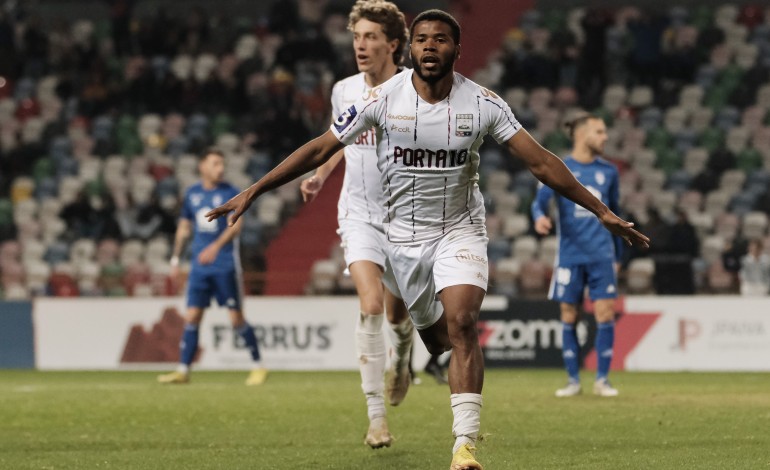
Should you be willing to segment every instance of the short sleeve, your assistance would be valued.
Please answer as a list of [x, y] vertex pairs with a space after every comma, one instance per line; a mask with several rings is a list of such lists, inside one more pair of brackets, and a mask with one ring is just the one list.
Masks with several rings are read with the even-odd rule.
[[384, 108], [383, 104], [387, 98], [383, 96], [381, 87], [377, 87], [367, 92], [348, 108], [342, 111], [331, 125], [330, 129], [340, 142], [346, 145], [352, 144], [360, 134], [372, 128], [378, 126], [382, 112]]
[[523, 127], [521, 125], [515, 117], [508, 104], [497, 95], [482, 87], [480, 99], [482, 103], [482, 107], [486, 110], [486, 116], [488, 124], [488, 133], [499, 143], [505, 143]]
[[185, 193], [185, 194], [183, 203], [180, 216], [182, 219], [186, 219], [191, 221], [194, 220], [194, 215], [193, 210], [190, 203], [189, 191]]
[[345, 84], [342, 82], [337, 82], [334, 86], [332, 90], [331, 98], [332, 114], [332, 123], [342, 112], [342, 104], [344, 93]]

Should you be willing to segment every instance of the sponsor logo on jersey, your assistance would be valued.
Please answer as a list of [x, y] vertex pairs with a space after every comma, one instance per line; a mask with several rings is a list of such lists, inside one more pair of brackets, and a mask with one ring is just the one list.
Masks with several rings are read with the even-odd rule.
[[407, 133], [411, 132], [411, 127], [407, 126], [401, 127], [395, 124], [392, 124], [389, 130], [392, 132]]
[[606, 178], [604, 173], [598, 170], [595, 174], [595, 178], [596, 182], [599, 186], [604, 185], [605, 181], [606, 183]]
[[222, 205], [223, 199], [221, 195], [217, 194], [218, 195], [214, 195], [212, 201], [214, 206], [218, 206]]
[[334, 126], [337, 131], [341, 133], [348, 127], [355, 117], [357, 113], [355, 106], [351, 106], [338, 117], [334, 123]]
[[473, 131], [473, 114], [456, 114], [455, 125], [455, 132], [456, 136], [463, 137], [471, 136]]
[[439, 168], [456, 167], [464, 165], [468, 159], [469, 150], [465, 149], [458, 150], [454, 149], [449, 150], [443, 149], [438, 150], [405, 148], [395, 146], [393, 156], [393, 163], [402, 165], [408, 167], [431, 168]]
[[190, 196], [190, 201], [193, 206], [197, 206], [201, 204], [203, 199], [203, 195], [198, 193], [192, 193]]
[[415, 116], [398, 114], [394, 115], [389, 113], [388, 115], [387, 113], [387, 119], [398, 120], [414, 121], [416, 118]]
[[362, 97], [363, 101], [367, 101], [370, 99], [377, 99], [381, 90], [381, 86], [376, 88], [367, 90]]

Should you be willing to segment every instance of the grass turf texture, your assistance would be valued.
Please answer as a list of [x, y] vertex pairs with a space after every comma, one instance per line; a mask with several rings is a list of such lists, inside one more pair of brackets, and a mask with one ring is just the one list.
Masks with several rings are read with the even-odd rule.
[[[245, 387], [245, 373], [196, 372], [190, 385], [166, 386], [156, 385], [154, 372], [56, 372], [0, 371], [0, 469], [247, 469], [447, 469], [451, 456], [451, 415], [448, 389], [423, 376], [423, 385], [413, 386], [402, 406], [388, 409], [391, 430], [397, 439], [390, 449], [371, 450], [362, 443], [368, 420], [356, 372], [273, 373], [263, 387]], [[552, 392], [565, 381], [562, 371], [487, 371], [482, 417], [483, 442], [479, 444], [478, 457], [487, 470], [522, 468], [659, 468], [770, 468], [770, 374], [680, 374], [614, 373], [613, 382], [622, 392], [617, 399], [601, 399], [588, 393], [572, 399], [555, 399]], [[584, 374], [584, 390], [590, 392], [590, 378]]]

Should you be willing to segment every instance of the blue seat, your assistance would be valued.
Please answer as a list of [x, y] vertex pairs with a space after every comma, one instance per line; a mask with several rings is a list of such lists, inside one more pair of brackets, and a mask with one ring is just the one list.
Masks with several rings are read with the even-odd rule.
[[687, 171], [683, 170], [677, 170], [671, 174], [668, 178], [667, 183], [667, 188], [672, 191], [679, 193], [683, 193], [689, 189], [691, 183], [692, 177]]
[[735, 107], [728, 106], [721, 109], [717, 115], [714, 122], [716, 127], [720, 129], [725, 132], [729, 131], [733, 127], [739, 122], [741, 114]]
[[35, 190], [35, 198], [39, 200], [43, 200], [49, 198], [56, 198], [58, 194], [58, 185], [57, 180], [51, 177], [46, 177], [38, 181]]
[[655, 107], [649, 107], [642, 111], [639, 116], [638, 121], [638, 125], [647, 132], [649, 132], [660, 127], [662, 122], [663, 117], [663, 113], [659, 108]]
[[741, 217], [748, 213], [752, 211], [756, 203], [757, 198], [754, 194], [748, 193], [744, 191], [734, 196], [731, 201], [729, 206], [731, 212]]
[[69, 259], [69, 245], [62, 241], [55, 241], [49, 245], [43, 257], [46, 262], [50, 264], [55, 264], [64, 262]]
[[501, 259], [511, 256], [511, 244], [509, 240], [505, 238], [501, 237], [493, 239], [488, 242], [488, 248], [487, 250], [490, 263], [495, 263]]

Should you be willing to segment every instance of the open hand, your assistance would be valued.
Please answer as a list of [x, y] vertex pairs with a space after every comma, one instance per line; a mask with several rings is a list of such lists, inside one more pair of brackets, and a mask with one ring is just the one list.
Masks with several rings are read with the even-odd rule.
[[228, 225], [233, 226], [238, 219], [246, 212], [252, 203], [254, 198], [248, 188], [224, 204], [211, 210], [205, 216], [209, 222], [223, 216], [227, 216], [230, 212], [234, 213], [228, 218]]
[[323, 186], [323, 180], [317, 176], [314, 175], [302, 181], [300, 188], [303, 200], [303, 202], [312, 202], [318, 194]]
[[649, 248], [650, 239], [633, 228], [634, 224], [623, 220], [609, 210], [607, 213], [600, 218], [603, 225], [612, 233], [624, 239], [629, 246], [640, 246], [645, 248]]

